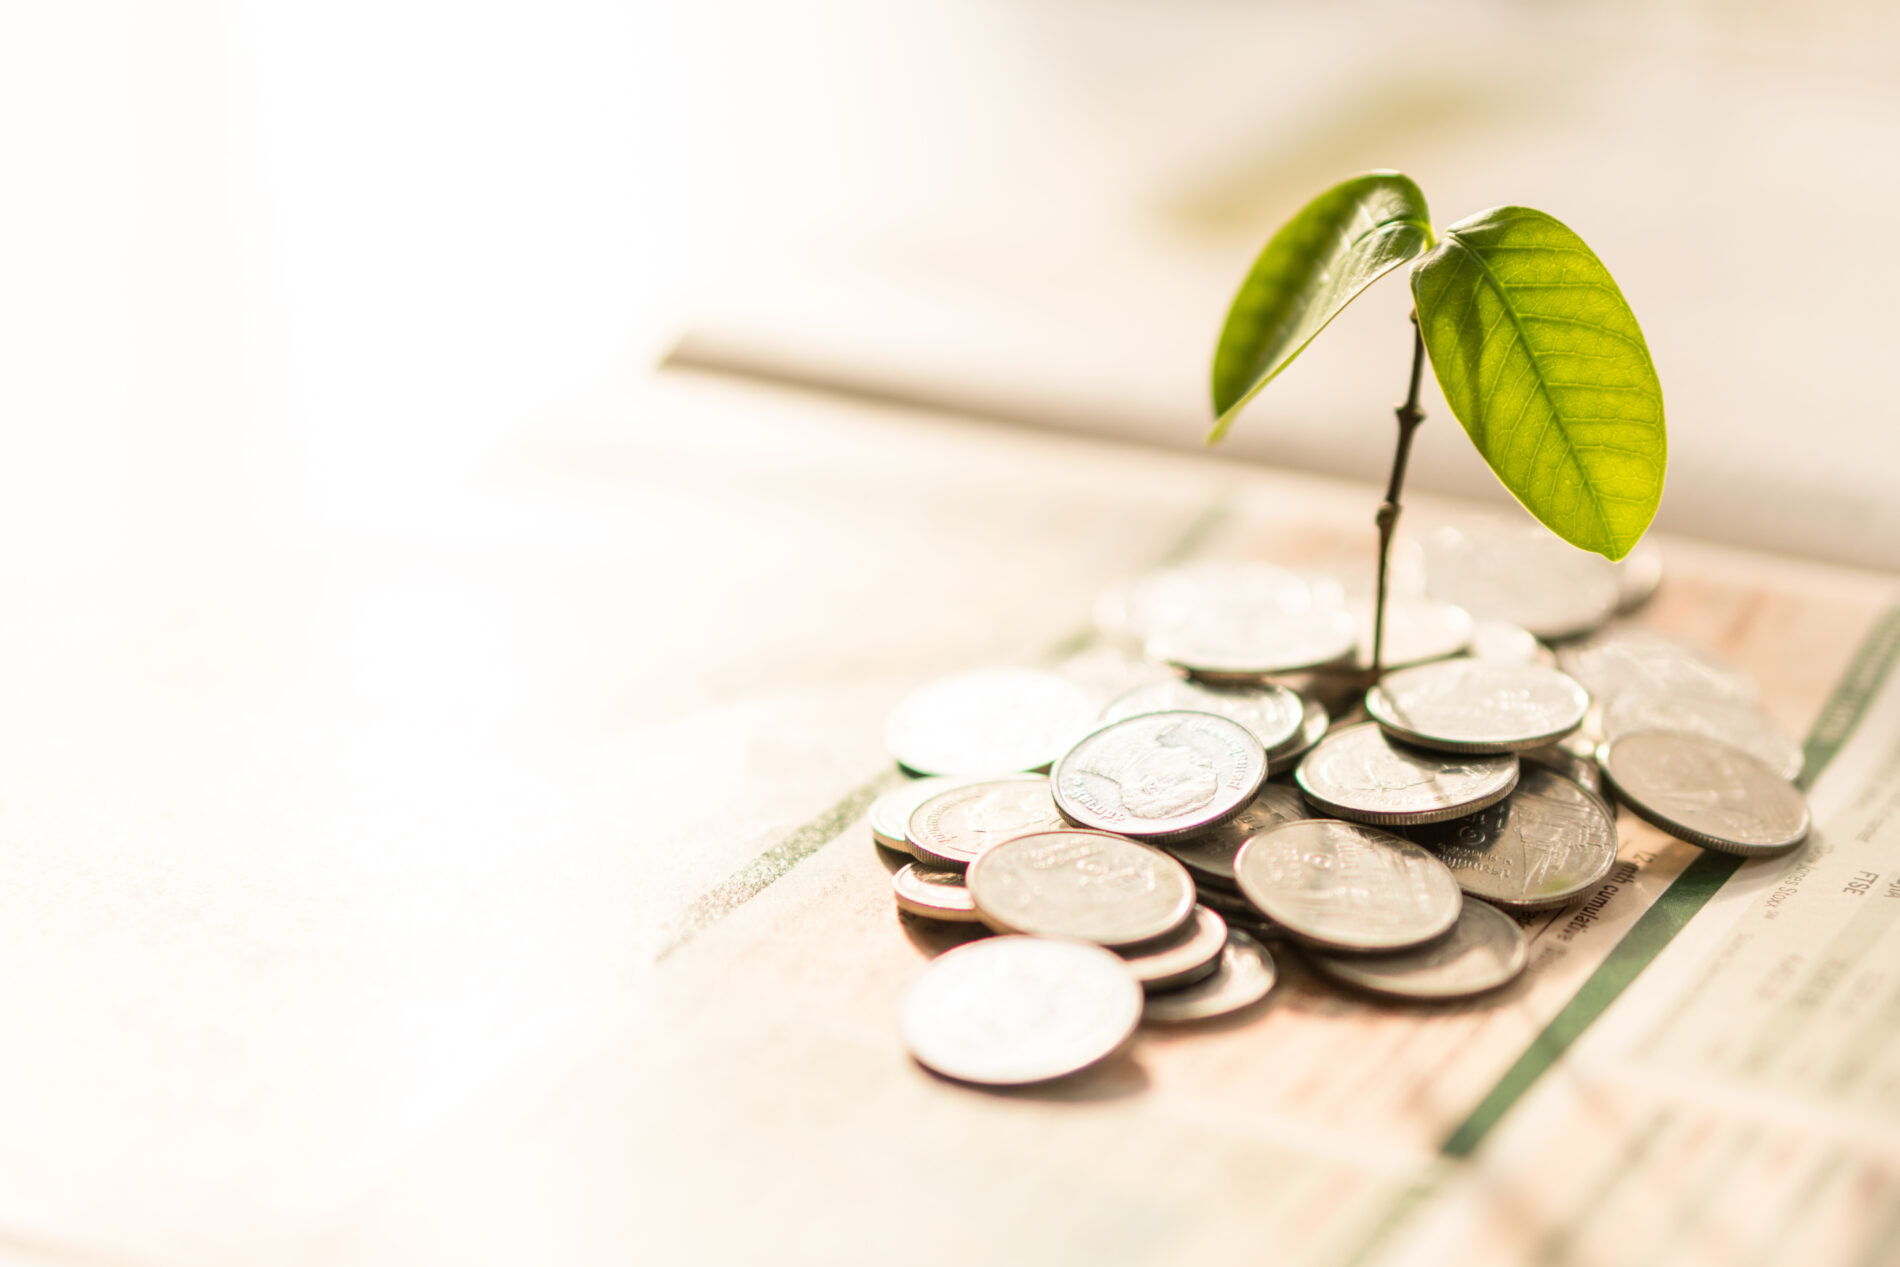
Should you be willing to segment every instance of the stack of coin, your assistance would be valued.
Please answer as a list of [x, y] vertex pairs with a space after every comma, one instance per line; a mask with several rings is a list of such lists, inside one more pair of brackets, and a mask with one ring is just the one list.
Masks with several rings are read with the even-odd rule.
[[1747, 678], [1709, 656], [1659, 635], [1600, 626], [1649, 596], [1661, 574], [1653, 551], [1618, 570], [1528, 536], [1441, 532], [1426, 540], [1415, 592], [1388, 609], [1387, 674], [1362, 697], [1346, 688], [1368, 657], [1368, 622], [1344, 580], [1244, 562], [1198, 564], [1150, 575], [1103, 597], [1096, 609], [1115, 672], [1091, 661], [1074, 678], [1022, 669], [976, 670], [921, 687], [895, 709], [886, 732], [893, 757], [916, 778], [878, 798], [868, 814], [879, 849], [910, 859], [891, 879], [897, 906], [909, 916], [1002, 934], [940, 955], [907, 999], [904, 1032], [918, 1062], [953, 1079], [1005, 1085], [1071, 1074], [1121, 1050], [1139, 1020], [1172, 1024], [1225, 1014], [1264, 1000], [1277, 975], [1265, 942], [1294, 950], [1324, 978], [1384, 999], [1441, 1001], [1501, 989], [1529, 959], [1517, 913], [1565, 906], [1599, 890], [1619, 845], [1611, 794], [1648, 822], [1703, 847], [1752, 856], [1793, 849], [1808, 833], [1807, 803], [1792, 783], [1801, 750], [1762, 715]]

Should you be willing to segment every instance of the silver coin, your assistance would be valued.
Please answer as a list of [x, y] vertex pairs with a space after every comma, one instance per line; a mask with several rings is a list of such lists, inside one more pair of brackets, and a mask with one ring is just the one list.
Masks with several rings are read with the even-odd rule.
[[1606, 739], [1640, 731], [1661, 731], [1698, 735], [1722, 742], [1748, 753], [1785, 779], [1793, 781], [1803, 769], [1805, 754], [1802, 744], [1758, 707], [1741, 702], [1694, 696], [1656, 696], [1637, 690], [1624, 690], [1602, 710], [1601, 727]]
[[1154, 635], [1146, 644], [1149, 656], [1181, 669], [1198, 678], [1225, 681], [1252, 681], [1332, 664], [1351, 657], [1356, 647], [1358, 624], [1346, 610], [1329, 608], [1295, 613], [1272, 613], [1207, 621]]
[[1049, 779], [1036, 775], [1022, 775], [1008, 778], [970, 782], [937, 794], [920, 804], [908, 820], [906, 835], [908, 850], [927, 865], [960, 870], [993, 845], [1014, 837], [1064, 826], [1051, 795]]
[[1560, 667], [1583, 685], [1599, 704], [1606, 705], [1625, 691], [1636, 690], [1660, 698], [1696, 697], [1753, 703], [1759, 698], [1754, 684], [1745, 674], [1712, 654], [1671, 637], [1650, 630], [1626, 626], [1608, 630], [1584, 642], [1562, 648], [1558, 653]]
[[1173, 1023], [1205, 1019], [1238, 1011], [1266, 997], [1276, 981], [1276, 971], [1270, 955], [1260, 943], [1244, 932], [1231, 929], [1214, 973], [1186, 987], [1148, 996], [1142, 1019], [1150, 1022]]
[[1115, 698], [1103, 711], [1099, 720], [1107, 723], [1146, 713], [1188, 711], [1212, 713], [1230, 718], [1251, 730], [1264, 748], [1270, 751], [1298, 739], [1304, 717], [1304, 705], [1300, 696], [1283, 686], [1270, 684], [1223, 686], [1172, 679], [1139, 686]]
[[1389, 674], [1366, 694], [1366, 708], [1376, 722], [1404, 742], [1452, 752], [1501, 753], [1543, 746], [1578, 728], [1589, 709], [1589, 697], [1582, 687], [1561, 671], [1539, 665], [1460, 659], [1423, 665]]
[[[1388, 596], [1381, 660], [1382, 668], [1391, 669], [1445, 659], [1467, 650], [1474, 633], [1474, 620], [1462, 607], [1421, 597], [1411, 598]], [[1370, 668], [1373, 636], [1374, 602], [1368, 598], [1347, 603], [1360, 629], [1355, 663], [1362, 668]]]
[[1484, 620], [1474, 622], [1468, 653], [1473, 659], [1521, 664], [1542, 664], [1555, 667], [1555, 657], [1534, 635], [1520, 626], [1497, 620]]
[[1601, 740], [1593, 738], [1582, 729], [1554, 744], [1520, 753], [1520, 761], [1539, 764], [1575, 782], [1602, 802], [1614, 820], [1616, 807], [1606, 793], [1601, 770], [1595, 759], [1596, 749]]
[[1416, 825], [1441, 821], [1476, 812], [1506, 797], [1518, 781], [1518, 762], [1516, 756], [1433, 753], [1392, 743], [1377, 724], [1363, 723], [1333, 731], [1300, 762], [1294, 778], [1306, 799], [1321, 811], [1345, 819], [1377, 825]]
[[938, 793], [974, 781], [968, 777], [928, 776], [908, 780], [878, 796], [867, 810], [867, 820], [876, 843], [901, 853], [909, 853], [906, 834], [909, 817], [918, 806]]
[[910, 863], [900, 869], [891, 877], [896, 905], [909, 913], [941, 921], [970, 922], [979, 918], [960, 872], [923, 866], [919, 863]]
[[1158, 942], [1127, 948], [1121, 951], [1129, 969], [1147, 991], [1160, 991], [1185, 986], [1215, 971], [1228, 936], [1228, 926], [1218, 913], [1204, 906], [1197, 905], [1189, 922], [1175, 933]]
[[888, 750], [900, 764], [923, 775], [994, 775], [1045, 768], [1092, 725], [1095, 708], [1084, 689], [1053, 674], [1018, 668], [989, 668], [956, 674], [925, 684], [900, 701], [888, 718], [885, 735]]
[[1402, 829], [1402, 835], [1429, 849], [1449, 867], [1464, 893], [1514, 908], [1540, 908], [1565, 904], [1592, 890], [1608, 874], [1617, 854], [1618, 839], [1614, 821], [1603, 802], [1576, 782], [1536, 763], [1524, 765], [1517, 788], [1503, 801], [1477, 813], [1439, 824]]
[[1320, 819], [1284, 824], [1254, 835], [1240, 851], [1234, 867], [1242, 893], [1272, 921], [1306, 942], [1347, 950], [1388, 950], [1414, 946], [1442, 935], [1456, 920], [1462, 899], [1459, 887], [1448, 868], [1424, 848], [1393, 834], [1357, 824]]
[[1302, 695], [1303, 714], [1301, 724], [1294, 736], [1267, 754], [1268, 776], [1272, 777], [1293, 768], [1304, 755], [1324, 737], [1331, 723], [1331, 717], [1325, 705], [1317, 699]]
[[1659, 586], [1663, 575], [1663, 563], [1661, 551], [1646, 538], [1638, 542], [1625, 558], [1612, 565], [1619, 591], [1617, 610], [1619, 614], [1626, 614], [1640, 607], [1653, 595]]
[[1146, 838], [1164, 837], [1206, 828], [1236, 812], [1251, 800], [1266, 776], [1266, 754], [1250, 730], [1229, 718], [1198, 712], [1146, 713], [1108, 724], [1082, 739], [1056, 763], [1051, 780], [1056, 804], [1067, 819], [1082, 826]]
[[998, 844], [977, 858], [967, 871], [966, 882], [983, 922], [1001, 931], [1074, 938], [1109, 946], [1125, 946], [1165, 936], [1180, 928], [1190, 917], [1195, 904], [1195, 887], [1185, 867], [1161, 851], [1106, 832], [1067, 830], [1034, 834]]
[[1757, 760], [1733, 747], [1701, 736], [1656, 732], [1636, 732], [1607, 741], [1600, 750], [1599, 761], [1620, 798], [1643, 818], [1664, 831], [1706, 848], [1746, 856], [1780, 853], [1801, 844], [1811, 829], [1811, 814], [1801, 791]]
[[1204, 561], [1150, 573], [1103, 595], [1095, 606], [1096, 625], [1108, 636], [1142, 642], [1158, 634], [1203, 623], [1263, 614], [1311, 611], [1315, 601], [1306, 580], [1286, 569], [1262, 562]]
[[1519, 976], [1528, 960], [1528, 942], [1521, 928], [1507, 914], [1481, 901], [1466, 901], [1452, 930], [1440, 939], [1411, 950], [1367, 955], [1309, 954], [1309, 960], [1329, 976], [1368, 991], [1413, 1000], [1441, 1001], [1466, 997], [1494, 990]]
[[1280, 783], [1269, 783], [1262, 786], [1253, 801], [1235, 816], [1207, 831], [1188, 838], [1163, 842], [1162, 847], [1188, 867], [1198, 882], [1210, 878], [1220, 884], [1234, 884], [1233, 858], [1252, 835], [1278, 824], [1317, 817], [1295, 788]]
[[1476, 619], [1497, 619], [1519, 625], [1546, 642], [1583, 636], [1602, 625], [1614, 611], [1619, 597], [1616, 579], [1604, 558], [1574, 548], [1547, 533], [1475, 529], [1469, 532], [1446, 528], [1431, 533], [1425, 542], [1429, 593], [1435, 598], [1462, 606]]
[[1116, 954], [1081, 942], [1029, 937], [1000, 937], [962, 945], [937, 957], [903, 999], [901, 1027], [906, 1046], [920, 1064], [956, 1080], [987, 1085], [1020, 1085], [1046, 1081], [1082, 1070], [1113, 1054], [1129, 1039], [1142, 1014], [1143, 992]]

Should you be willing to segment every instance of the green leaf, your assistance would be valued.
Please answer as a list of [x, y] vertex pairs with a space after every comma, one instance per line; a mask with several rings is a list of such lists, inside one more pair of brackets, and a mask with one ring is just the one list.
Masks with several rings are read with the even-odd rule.
[[1415, 183], [1397, 172], [1379, 171], [1349, 179], [1319, 195], [1275, 234], [1255, 263], [1233, 303], [1219, 339], [1213, 367], [1213, 403], [1218, 419], [1207, 442], [1219, 441], [1240, 409], [1285, 368], [1346, 305], [1376, 279], [1431, 247], [1432, 237], [1426, 201]]
[[1508, 490], [1540, 521], [1569, 543], [1616, 560], [1629, 553], [1653, 518], [1661, 497], [1667, 455], [1661, 386], [1637, 321], [1606, 267], [1573, 231], [1546, 213], [1520, 207], [1499, 207], [1448, 227], [1440, 243], [1413, 268], [1412, 281], [1420, 329], [1446, 400], [1481, 454]]

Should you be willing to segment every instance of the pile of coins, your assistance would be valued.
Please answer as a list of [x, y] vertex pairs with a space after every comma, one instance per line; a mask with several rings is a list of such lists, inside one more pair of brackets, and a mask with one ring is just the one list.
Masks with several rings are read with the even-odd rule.
[[1614, 803], [1700, 847], [1751, 856], [1793, 849], [1807, 836], [1810, 815], [1797, 787], [1801, 748], [1762, 713], [1747, 678], [1697, 649], [1636, 627], [1602, 628], [1655, 589], [1661, 569], [1649, 553], [1618, 569], [1541, 538], [1442, 532], [1401, 556], [1385, 641], [1388, 672], [1364, 694], [1368, 618], [1338, 579], [1254, 563], [1200, 564], [1149, 575], [1103, 598], [1096, 615], [1106, 643], [1142, 648], [1118, 661], [1119, 689], [1026, 668], [977, 669], [924, 685], [892, 711], [886, 745], [912, 779], [874, 802], [868, 819], [879, 847], [909, 860], [891, 878], [897, 905], [909, 918], [977, 925], [997, 934], [939, 954], [905, 999], [902, 1028], [917, 1061], [948, 1078], [998, 1086], [1044, 1081], [1086, 1068], [1124, 1047], [1140, 1022], [1177, 1023], [1221, 1015], [1261, 1002], [1277, 978], [1267, 943], [1294, 949], [1325, 978], [1388, 999], [1451, 1000], [1497, 989], [1521, 974], [1529, 955], [1517, 913], [1585, 899], [1608, 875], [1618, 848]]

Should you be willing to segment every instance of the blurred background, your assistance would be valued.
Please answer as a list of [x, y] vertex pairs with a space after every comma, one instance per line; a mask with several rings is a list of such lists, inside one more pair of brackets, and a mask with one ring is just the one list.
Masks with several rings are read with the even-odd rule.
[[[1611, 267], [1645, 327], [1666, 388], [1673, 452], [1660, 526], [1687, 534], [1848, 562], [1900, 567], [1893, 373], [1900, 271], [1887, 220], [1900, 194], [1900, 10], [1876, 0], [1455, 0], [1443, 4], [1118, 0], [1012, 0], [449, 3], [114, 3], [8, 4], [0, 21], [0, 330], [1, 556], [16, 582], [93, 567], [135, 578], [158, 562], [351, 524], [413, 519], [561, 399], [672, 362], [1187, 448], [1205, 434], [1207, 361], [1231, 291], [1272, 228], [1323, 186], [1369, 166], [1397, 166], [1420, 180], [1441, 225], [1503, 201], [1542, 207], [1577, 228]], [[1377, 480], [1407, 365], [1406, 288], [1396, 277], [1363, 298], [1252, 410], [1223, 451], [1234, 457]], [[1412, 471], [1418, 486], [1504, 498], [1434, 398]]]

